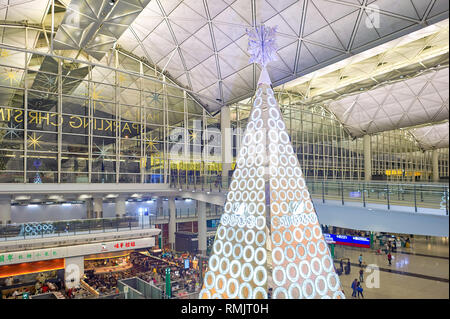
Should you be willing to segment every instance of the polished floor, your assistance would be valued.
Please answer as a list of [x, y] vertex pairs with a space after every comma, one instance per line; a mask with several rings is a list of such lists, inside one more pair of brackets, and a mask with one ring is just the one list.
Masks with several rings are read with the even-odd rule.
[[[338, 269], [340, 258], [350, 258], [351, 266], [351, 274], [339, 276], [347, 298], [352, 298], [351, 282], [355, 279], [359, 279], [359, 267], [358, 256], [362, 253], [364, 265], [376, 265], [379, 270], [379, 284], [375, 285], [375, 277], [372, 270], [364, 273], [363, 292], [365, 299], [449, 299], [449, 243], [448, 238], [435, 237], [427, 238], [420, 236], [413, 239], [411, 248], [402, 248], [393, 254], [392, 266], [389, 266], [386, 254], [377, 255], [373, 249], [352, 248], [343, 246], [336, 247], [335, 260]], [[371, 279], [369, 283], [367, 279]]]

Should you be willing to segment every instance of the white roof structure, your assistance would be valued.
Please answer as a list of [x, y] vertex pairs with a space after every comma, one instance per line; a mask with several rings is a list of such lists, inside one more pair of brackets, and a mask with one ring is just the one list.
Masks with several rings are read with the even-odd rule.
[[423, 150], [443, 148], [449, 148], [449, 121], [439, 124], [417, 128], [410, 129], [409, 131], [416, 139], [420, 146]]

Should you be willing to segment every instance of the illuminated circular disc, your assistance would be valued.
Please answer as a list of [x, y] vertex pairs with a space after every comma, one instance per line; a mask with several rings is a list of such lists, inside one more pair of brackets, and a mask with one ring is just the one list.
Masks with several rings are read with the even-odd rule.
[[234, 200], [234, 194], [235, 192], [233, 191], [229, 191], [227, 195], [227, 201], [228, 201], [230, 202]]
[[255, 287], [253, 291], [252, 299], [267, 299], [267, 294], [266, 290], [262, 287]]
[[[224, 275], [227, 274], [229, 269], [230, 263], [228, 259], [229, 258], [224, 257], [220, 259], [219, 268], [220, 273]], [[231, 252], [231, 248], [230, 246], [230, 250]]]
[[325, 272], [331, 272], [331, 271], [333, 268], [333, 262], [331, 258], [328, 254], [327, 254], [323, 256], [321, 261], [322, 265], [323, 268]]
[[238, 187], [238, 181], [237, 179], [233, 179], [233, 180], [230, 184], [230, 190], [235, 191]]
[[272, 129], [269, 129], [268, 135], [269, 139], [270, 142], [276, 144], [279, 142], [279, 139], [277, 131]]
[[278, 286], [283, 286], [286, 282], [286, 274], [285, 269], [281, 266], [277, 266], [273, 269], [272, 278], [274, 283]]
[[327, 276], [327, 280], [328, 286], [330, 290], [334, 291], [338, 290], [340, 284], [339, 279], [336, 273], [334, 272], [329, 272]]
[[247, 125], [247, 132], [250, 132], [254, 130], [254, 122], [250, 121]]
[[245, 157], [247, 154], [248, 148], [244, 146], [242, 148], [241, 146], [240, 153], [239, 151], [241, 157]]
[[293, 282], [297, 282], [299, 278], [299, 274], [297, 266], [295, 263], [292, 262], [288, 264], [286, 268], [286, 274], [289, 281]]
[[243, 246], [240, 244], [238, 243], [234, 245], [233, 250], [233, 258], [236, 259], [240, 259], [242, 257], [243, 251]]
[[[257, 170], [257, 174], [258, 178], [262, 178], [264, 176], [265, 172], [265, 171], [264, 167], [258, 167]], [[264, 182], [263, 178], [262, 181]]]
[[[311, 213], [309, 216], [310, 222], [311, 224], [315, 224], [319, 222], [318, 221], [317, 217], [315, 213]], [[312, 202], [309, 200], [308, 199], [307, 204], [309, 204]]]
[[254, 271], [253, 266], [249, 263], [247, 262], [243, 264], [241, 268], [241, 278], [246, 282], [248, 282], [252, 280]]
[[275, 215], [281, 214], [280, 213], [280, 208], [278, 203], [276, 202], [272, 202], [271, 205], [271, 213]]
[[251, 229], [250, 229], [245, 232], [245, 243], [248, 245], [252, 245], [255, 239], [255, 231]]
[[294, 155], [290, 155], [289, 158], [289, 164], [294, 167], [297, 166], [297, 159]]
[[[296, 282], [295, 282], [291, 284], [288, 289], [288, 293], [289, 299], [301, 299], [302, 297], [302, 290], [300, 285]], [[296, 293], [293, 292], [296, 291]]]
[[268, 102], [269, 106], [275, 107], [276, 105], [276, 101], [274, 97], [273, 96], [269, 96], [268, 98]]
[[241, 178], [245, 179], [247, 178], [249, 169], [245, 168], [243, 168], [241, 172]]
[[286, 244], [291, 244], [293, 240], [293, 235], [291, 230], [289, 229], [285, 229], [283, 232], [283, 238], [284, 242], [288, 243]]
[[251, 118], [254, 121], [260, 118], [261, 116], [261, 109], [257, 108], [256, 107], [253, 111]]
[[278, 120], [280, 117], [280, 115], [276, 108], [269, 108], [269, 114], [270, 118], [275, 119], [273, 120]]
[[251, 286], [249, 283], [245, 282], [240, 284], [239, 293], [239, 299], [251, 299], [253, 295], [253, 291]]
[[311, 271], [316, 275], [320, 275], [320, 274], [322, 271], [322, 267], [321, 260], [317, 257], [315, 257], [311, 259]]
[[271, 219], [271, 225], [273, 229], [278, 230], [281, 226], [281, 221], [279, 217], [277, 216], [272, 216]]
[[316, 239], [321, 239], [322, 237], [322, 233], [321, 229], [319, 225], [315, 225], [315, 227], [314, 225], [312, 229], [313, 237]]
[[223, 243], [221, 240], [215, 240], [214, 245], [213, 243], [213, 247], [214, 253], [218, 255], [222, 253]]
[[278, 175], [281, 177], [285, 178], [286, 176], [286, 170], [283, 166], [279, 166], [281, 167], [278, 167]]
[[222, 294], [226, 289], [227, 281], [226, 277], [222, 274], [220, 274], [216, 276], [215, 286], [214, 286], [217, 293]]
[[281, 131], [279, 137], [281, 143], [287, 144], [291, 141], [289, 141], [289, 137], [287, 133], [285, 131]]
[[[302, 285], [302, 291], [303, 295], [306, 299], [310, 299], [314, 298], [315, 294], [316, 294], [315, 290], [315, 286], [312, 280], [308, 278], [309, 279], [304, 280], [303, 284]], [[310, 289], [310, 293], [309, 291]]]
[[265, 182], [263, 178], [259, 177], [256, 182], [256, 190], [264, 190]]
[[322, 239], [317, 242], [317, 246], [319, 254], [323, 255], [327, 253], [327, 247], [326, 242]]
[[292, 145], [288, 144], [286, 146], [286, 152], [289, 156], [290, 155], [294, 153]]
[[244, 239], [244, 234], [245, 234], [243, 229], [241, 228], [240, 228], [236, 230], [236, 233], [235, 238], [238, 243], [242, 242]]
[[[286, 192], [284, 190], [280, 190], [279, 192], [278, 190], [278, 193], [280, 201], [282, 201], [282, 204], [285, 204], [285, 202], [284, 202], [287, 198]], [[286, 213], [285, 209], [282, 213], [284, 213], [282, 214]]]
[[289, 207], [287, 203], [285, 202], [281, 202], [280, 207], [280, 212], [283, 214], [288, 214], [289, 212]]
[[272, 299], [289, 299], [289, 295], [287, 289], [283, 287], [278, 287], [274, 290]]
[[273, 96], [274, 95], [274, 91], [270, 88], [266, 88], [266, 94], [270, 96]]
[[272, 190], [271, 193], [271, 199], [272, 201], [276, 201], [278, 198], [278, 191], [274, 190]]
[[296, 242], [300, 243], [303, 239], [303, 233], [301, 229], [296, 227], [293, 232], [293, 236]]
[[317, 254], [317, 250], [316, 245], [313, 241], [309, 241], [311, 242], [308, 242], [307, 247], [307, 252], [310, 257], [315, 257]]
[[218, 270], [219, 264], [219, 258], [216, 254], [212, 255], [209, 261], [208, 265], [210, 270], [215, 272], [216, 271]]
[[280, 120], [277, 121], [277, 126], [279, 130], [285, 130], [286, 127], [284, 122]]
[[305, 279], [310, 278], [311, 274], [311, 271], [310, 266], [307, 260], [302, 260], [299, 264], [298, 266], [300, 275]]
[[247, 167], [251, 167], [254, 166], [255, 158], [252, 156], [248, 156], [246, 160], [246, 165]]
[[296, 190], [295, 193], [295, 197], [299, 202], [302, 198], [302, 192], [300, 190]]
[[270, 143], [269, 146], [269, 154], [276, 154], [278, 150], [277, 145], [276, 143]]
[[345, 296], [342, 291], [336, 291], [333, 295], [333, 299], [345, 299]]
[[[249, 145], [252, 143], [252, 135], [248, 134], [244, 136], [243, 140], [243, 144], [248, 146]], [[239, 164], [238, 167], [241, 167]], [[256, 129], [256, 124], [255, 127]]]
[[231, 277], [236, 278], [237, 278], [240, 276], [241, 270], [241, 264], [239, 260], [233, 259], [235, 260], [231, 261], [229, 268]]
[[230, 220], [229, 225], [233, 227], [236, 226], [238, 220], [238, 216], [237, 216], [234, 214], [230, 216]]
[[262, 119], [257, 119], [259, 120], [255, 121], [255, 130], [259, 130], [263, 127], [263, 123]]
[[285, 166], [289, 165], [288, 164], [288, 159], [286, 155], [285, 154], [281, 154], [280, 157], [280, 165]]
[[279, 265], [283, 263], [285, 257], [283, 249], [281, 247], [277, 247], [272, 250], [272, 259], [275, 264]]
[[225, 228], [222, 224], [221, 226], [219, 226], [217, 231], [217, 235], [220, 240], [223, 240], [225, 237], [227, 231], [226, 226]]
[[278, 147], [278, 152], [281, 154], [285, 154], [285, 146], [283, 144], [279, 144]]
[[308, 200], [310, 197], [309, 193], [305, 188], [302, 193], [303, 198], [306, 200]]
[[263, 92], [262, 88], [258, 88], [256, 91], [255, 95], [256, 97], [260, 97], [262, 94], [262, 90]]
[[266, 262], [267, 256], [266, 249], [262, 247], [258, 247], [255, 251], [254, 255], [254, 259], [257, 265], [262, 265]]
[[261, 202], [257, 204], [256, 207], [256, 213], [259, 215], [264, 215], [265, 213], [265, 207], [264, 203]]
[[264, 159], [265, 158], [261, 155], [257, 155], [255, 159], [255, 165], [258, 166], [259, 166], [263, 165]]
[[249, 194], [249, 200], [250, 202], [254, 202], [256, 199], [256, 193], [257, 195], [256, 191], [251, 191]]
[[255, 235], [255, 242], [257, 245], [258, 246], [263, 246], [266, 242], [266, 235], [264, 231], [260, 230], [261, 231], [257, 231]]
[[286, 175], [290, 177], [294, 176], [294, 169], [291, 167], [287, 167], [286, 170]]
[[321, 276], [317, 276], [315, 280], [315, 287], [318, 294], [323, 296], [324, 295], [325, 295], [328, 289], [327, 282], [324, 276], [320, 275]]
[[246, 190], [248, 187], [248, 182], [251, 183], [249, 182], [254, 180], [250, 179], [249, 179], [247, 183], [247, 181], [242, 179], [242, 180], [239, 181], [239, 190], [242, 191]]
[[292, 189], [296, 189], [297, 187], [297, 183], [296, 179], [293, 178], [289, 178], [289, 187]]
[[274, 178], [271, 178], [270, 180], [270, 184], [271, 188], [276, 189], [280, 188], [279, 187], [279, 183], [278, 179]]
[[225, 257], [227, 257], [231, 256], [232, 252], [232, 246], [231, 242], [227, 242], [229, 241], [225, 242], [224, 246], [223, 247], [223, 253]]
[[275, 246], [280, 246], [282, 243], [282, 239], [283, 241], [282, 235], [280, 231], [276, 230], [277, 231], [273, 231], [271, 235], [272, 240], [272, 244]]
[[260, 107], [262, 103], [262, 99], [261, 97], [257, 97], [254, 102], [254, 107], [256, 108]]
[[257, 286], [261, 286], [265, 284], [267, 281], [267, 273], [266, 268], [260, 265], [254, 268], [253, 281]]
[[284, 250], [285, 257], [287, 261], [292, 262], [294, 261], [296, 257], [296, 252], [292, 245], [287, 245]]
[[[310, 227], [304, 227], [303, 232], [303, 233], [305, 237], [308, 241], [311, 241], [312, 237], [312, 232]], [[302, 218], [302, 224], [305, 225], [304, 221], [305, 219], [306, 218]], [[306, 214], [301, 214], [303, 215], [302, 217]]]
[[243, 191], [242, 194], [241, 200], [244, 202], [247, 202], [248, 201], [249, 193], [248, 191]]
[[254, 228], [255, 226], [256, 219], [255, 216], [248, 216], [246, 219], [246, 226], [250, 229]]
[[239, 295], [239, 284], [237, 280], [233, 278], [229, 278], [227, 284], [226, 291], [228, 298], [232, 299]]
[[241, 191], [236, 191], [234, 194], [234, 200], [238, 202], [239, 202], [241, 201], [242, 193]]
[[269, 129], [277, 129], [277, 125], [275, 120], [270, 118], [269, 117], [268, 122]]
[[[312, 212], [314, 208], [312, 203], [310, 199], [306, 199], [305, 201], [306, 205], [306, 210], [310, 212]], [[310, 223], [315, 224], [317, 222], [317, 218], [315, 222], [311, 221], [314, 219], [311, 217], [310, 218]], [[309, 214], [312, 215], [316, 215], [314, 214]]]
[[228, 214], [231, 213], [232, 213], [232, 204], [231, 202], [227, 202], [224, 207], [224, 212]]
[[221, 217], [220, 222], [221, 224], [225, 226], [229, 224], [229, 220], [230, 220], [229, 214], [224, 213]]
[[287, 196], [288, 200], [293, 201], [295, 197], [294, 193], [290, 188], [287, 192]]
[[204, 278], [204, 284], [207, 289], [211, 289], [214, 288], [216, 277], [215, 279], [215, 275], [213, 271], [207, 271]]
[[246, 220], [245, 216], [241, 215], [242, 216], [238, 216], [238, 226], [240, 227], [244, 227], [246, 224]]
[[[264, 137], [263, 134], [262, 130], [257, 130], [253, 137], [253, 140], [255, 144], [256, 145], [263, 143], [264, 143], [263, 138]], [[256, 146], [255, 148], [253, 155], [254, 153], [255, 155], [256, 150]]]
[[256, 210], [256, 204], [254, 202], [250, 202], [248, 205], [248, 213], [252, 215], [255, 214]]
[[[301, 218], [298, 214], [294, 214], [293, 216], [292, 214], [292, 222], [293, 226], [298, 227], [301, 223]], [[302, 235], [303, 237], [303, 233], [302, 231]]]
[[246, 189], [249, 191], [251, 191], [255, 189], [255, 181], [252, 177], [252, 179], [248, 179], [246, 186]]
[[254, 146], [253, 144], [249, 146], [248, 149], [248, 156], [253, 156], [255, 154], [256, 150], [255, 144]]
[[256, 173], [256, 169], [253, 167], [249, 169], [248, 177], [251, 178], [255, 177]]
[[296, 177], [301, 177], [302, 175], [301, 169], [298, 167], [294, 167], [294, 173]]
[[262, 144], [258, 144], [256, 147], [255, 153], [258, 155], [265, 155], [264, 150], [265, 150], [263, 145]]

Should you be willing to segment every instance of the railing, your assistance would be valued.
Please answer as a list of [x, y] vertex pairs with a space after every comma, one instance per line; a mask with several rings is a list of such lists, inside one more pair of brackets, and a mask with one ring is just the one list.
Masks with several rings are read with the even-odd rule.
[[[306, 183], [311, 196], [322, 201], [324, 203], [331, 200], [339, 202], [343, 205], [353, 203], [360, 203], [364, 208], [369, 204], [373, 205], [377, 204], [381, 205], [389, 210], [396, 206], [413, 207], [415, 212], [425, 209], [430, 209], [439, 210], [448, 215], [449, 211], [449, 188], [448, 184], [434, 184], [402, 183], [375, 181], [352, 181], [344, 180], [340, 181], [334, 180], [307, 180]], [[232, 178], [223, 178], [219, 176], [190, 176], [189, 180], [179, 179], [171, 179], [170, 187], [185, 191], [214, 193], [219, 192], [226, 193]]]
[[153, 228], [155, 223], [155, 216], [150, 215], [146, 216], [129, 216], [114, 218], [90, 219], [69, 220], [61, 221], [29, 222], [27, 223], [0, 225], [0, 240], [17, 240], [66, 236], [96, 233], [120, 231], [139, 229]]

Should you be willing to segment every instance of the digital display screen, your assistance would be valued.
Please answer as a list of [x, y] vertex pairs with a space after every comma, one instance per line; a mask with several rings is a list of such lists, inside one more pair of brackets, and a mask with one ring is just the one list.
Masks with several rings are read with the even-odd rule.
[[324, 237], [326, 242], [330, 244], [344, 245], [357, 247], [370, 248], [370, 238], [368, 237], [351, 236], [345, 235], [337, 235], [324, 233]]
[[185, 269], [189, 269], [189, 259], [185, 259], [184, 262], [184, 267]]

